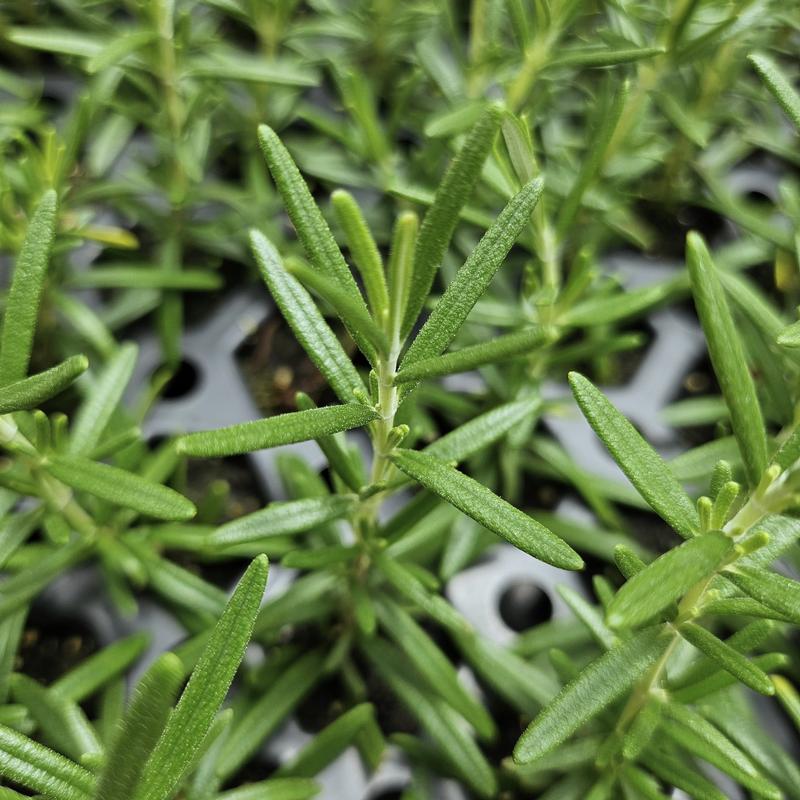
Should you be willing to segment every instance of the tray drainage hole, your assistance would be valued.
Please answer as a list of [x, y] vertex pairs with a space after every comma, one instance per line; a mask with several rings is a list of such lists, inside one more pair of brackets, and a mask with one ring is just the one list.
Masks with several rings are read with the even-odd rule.
[[504, 623], [515, 632], [520, 632], [550, 619], [552, 615], [552, 604], [547, 594], [536, 583], [529, 581], [516, 581], [505, 588], [500, 596], [499, 607], [499, 613]]
[[404, 786], [400, 787], [384, 788], [375, 793], [369, 794], [367, 800], [400, 800], [409, 786]]
[[[164, 386], [161, 395], [165, 399], [176, 399], [184, 397], [193, 391], [200, 381], [200, 372], [194, 363], [184, 358], [175, 369], [172, 375]], [[157, 374], [168, 369], [163, 365], [157, 370]]]

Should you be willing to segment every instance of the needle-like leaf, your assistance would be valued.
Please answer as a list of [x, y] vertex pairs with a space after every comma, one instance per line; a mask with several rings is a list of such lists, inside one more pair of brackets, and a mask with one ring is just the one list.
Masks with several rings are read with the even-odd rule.
[[167, 800], [173, 796], [186, 770], [191, 764], [211, 727], [214, 718], [227, 693], [250, 639], [267, 580], [268, 564], [266, 556], [259, 556], [249, 566], [216, 625], [180, 699], [144, 768], [134, 800]]
[[484, 365], [497, 363], [507, 359], [526, 354], [548, 342], [548, 335], [544, 329], [538, 326], [500, 337], [491, 341], [470, 346], [457, 351], [421, 360], [400, 370], [395, 377], [395, 384], [414, 382], [427, 378], [436, 377], [472, 370]]
[[483, 294], [525, 225], [529, 222], [531, 214], [542, 193], [543, 183], [541, 179], [535, 179], [524, 186], [509, 202], [472, 252], [449, 285], [403, 358], [401, 368], [408, 368], [423, 360], [439, 356], [451, 343], [477, 301]]
[[27, 378], [0, 387], [0, 413], [7, 413], [19, 410], [33, 409], [63, 391], [80, 375], [88, 368], [88, 361], [84, 355], [77, 355], [69, 358], [52, 368]]
[[133, 797], [144, 766], [163, 731], [184, 676], [182, 661], [175, 654], [168, 652], [159, 657], [140, 680], [129, 708], [117, 726], [110, 743], [103, 767], [99, 775], [95, 800], [124, 800]]
[[785, 618], [791, 620], [796, 624], [800, 624], [800, 583], [769, 570], [746, 566], [739, 564], [727, 569], [723, 574], [744, 592], [767, 607], [776, 611]]
[[368, 407], [355, 403], [345, 405], [324, 407], [303, 411], [287, 413], [211, 431], [189, 434], [178, 440], [178, 451], [191, 456], [212, 457], [234, 455], [303, 441], [363, 426], [378, 417], [377, 413]]
[[687, 262], [696, 307], [706, 338], [713, 367], [730, 413], [732, 425], [751, 484], [757, 485], [767, 464], [767, 451], [764, 421], [752, 377], [748, 368], [743, 345], [730, 311], [715, 266], [700, 234], [692, 232], [687, 237]]
[[326, 378], [341, 401], [345, 403], [352, 402], [354, 390], [365, 391], [365, 387], [351, 361], [306, 290], [284, 267], [276, 250], [263, 234], [253, 230], [250, 235], [250, 243], [262, 276], [284, 317], [312, 361]]
[[51, 800], [90, 800], [93, 794], [94, 778], [90, 772], [56, 752], [30, 739], [17, 731], [0, 724], [0, 774], [9, 779], [38, 793]]
[[520, 738], [514, 750], [514, 761], [520, 764], [531, 762], [551, 751], [565, 741], [582, 726], [634, 685], [639, 678], [652, 666], [667, 646], [669, 639], [661, 635], [660, 625], [641, 631], [604, 654], [579, 673], [533, 721]]
[[44, 194], [30, 221], [21, 250], [18, 255], [6, 304], [0, 339], [0, 385], [5, 385], [19, 381], [26, 377], [32, 349], [35, 329], [57, 223], [57, 196], [55, 190], [50, 189]]
[[488, 488], [434, 456], [426, 453], [400, 449], [394, 452], [391, 457], [393, 463], [406, 474], [487, 528], [530, 555], [558, 567], [575, 570], [583, 568], [583, 561], [572, 548], [542, 525], [495, 494]]
[[568, 378], [574, 396], [584, 415], [627, 477], [653, 509], [679, 533], [686, 538], [692, 537], [699, 526], [699, 519], [696, 508], [661, 457], [650, 447], [632, 425], [591, 382], [577, 372], [571, 372]]
[[722, 532], [712, 531], [685, 541], [679, 546], [668, 551], [628, 580], [617, 593], [607, 609], [608, 624], [614, 628], [635, 626], [647, 621], [684, 595], [694, 584], [713, 573], [733, 548], [733, 541]]
[[500, 106], [492, 105], [487, 108], [468, 134], [466, 141], [459, 153], [450, 166], [436, 192], [433, 202], [423, 220], [414, 255], [414, 269], [401, 330], [404, 337], [411, 331], [428, 297], [436, 273], [442, 261], [464, 205], [469, 198], [480, 177], [484, 162], [490, 151], [504, 114]]
[[708, 630], [698, 625], [691, 623], [685, 623], [678, 628], [680, 634], [691, 644], [734, 676], [745, 685], [762, 694], [770, 696], [775, 693], [774, 688], [769, 678], [761, 669], [732, 647], [721, 640]]
[[354, 495], [327, 495], [329, 496], [305, 498], [293, 501], [271, 503], [263, 509], [236, 519], [221, 526], [207, 538], [208, 545], [219, 545], [223, 546], [258, 541], [267, 537], [288, 535], [307, 531], [348, 514], [355, 506], [358, 498]]
[[52, 455], [45, 466], [49, 473], [67, 485], [118, 505], [130, 508], [144, 515], [166, 520], [187, 520], [195, 516], [196, 510], [193, 503], [172, 489], [120, 468], [78, 456]]
[[769, 57], [759, 54], [750, 54], [748, 59], [776, 99], [781, 107], [800, 132], [800, 96], [783, 73]]

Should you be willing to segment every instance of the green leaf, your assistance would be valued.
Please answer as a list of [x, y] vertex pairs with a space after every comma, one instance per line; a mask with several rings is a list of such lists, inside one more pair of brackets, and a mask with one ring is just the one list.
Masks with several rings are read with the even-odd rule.
[[584, 195], [591, 184], [601, 172], [608, 149], [627, 100], [629, 89], [628, 81], [625, 81], [618, 86], [598, 122], [589, 135], [589, 150], [582, 158], [580, 168], [573, 184], [563, 202], [556, 223], [556, 232], [560, 238], [563, 238], [574, 221]]
[[349, 193], [343, 190], [335, 190], [331, 196], [331, 202], [339, 223], [343, 230], [352, 259], [362, 277], [370, 308], [374, 318], [380, 322], [388, 315], [389, 301], [382, 258], [373, 237], [356, 201]]
[[43, 686], [34, 679], [22, 674], [14, 674], [10, 682], [11, 694], [15, 701], [25, 706], [38, 726], [45, 743], [57, 749], [65, 755], [77, 761], [87, 754], [100, 753], [102, 749], [94, 730], [80, 707], [54, 690]]
[[267, 580], [268, 564], [266, 556], [259, 556], [250, 565], [235, 590], [221, 617], [213, 630], [206, 646], [144, 769], [134, 800], [167, 800], [173, 796], [186, 770], [191, 764], [210, 729], [215, 716], [227, 693], [250, 639]]
[[783, 73], [769, 57], [758, 54], [749, 54], [748, 59], [776, 99], [781, 107], [800, 132], [800, 96]]
[[359, 290], [328, 225], [312, 197], [291, 156], [274, 131], [265, 124], [258, 127], [259, 142], [268, 166], [305, 251], [313, 265], [320, 273], [337, 283], [354, 301], [363, 304]]
[[96, 381], [90, 388], [79, 409], [71, 429], [68, 452], [73, 455], [86, 455], [97, 446], [112, 417], [121, 399], [135, 367], [138, 350], [135, 344], [127, 343], [121, 346], [104, 367]]
[[419, 227], [419, 219], [413, 211], [404, 211], [397, 217], [393, 231], [387, 271], [388, 275], [388, 293], [390, 298], [389, 317], [389, 328], [392, 333], [393, 342], [399, 342], [401, 337], [400, 329], [408, 304], [414, 270], [414, 257]]
[[574, 49], [568, 49], [555, 57], [547, 64], [548, 68], [559, 66], [588, 67], [604, 67], [646, 59], [665, 53], [664, 48], [658, 47], [626, 48], [615, 49], [611, 48], [604, 48], [583, 47]]
[[391, 454], [391, 461], [403, 472], [487, 528], [529, 554], [546, 562], [565, 569], [582, 569], [583, 561], [575, 551], [546, 528], [495, 494], [488, 488], [434, 456], [427, 453], [398, 449]]
[[321, 731], [298, 753], [276, 771], [275, 777], [287, 776], [310, 778], [319, 773], [351, 745], [356, 736], [374, 717], [374, 707], [369, 703], [362, 703], [348, 710]]
[[768, 676], [759, 668], [744, 656], [732, 647], [719, 639], [712, 633], [701, 626], [691, 623], [685, 623], [678, 628], [679, 632], [683, 638], [750, 688], [765, 695], [774, 695], [774, 688]]
[[148, 516], [166, 520], [189, 520], [197, 513], [193, 503], [172, 489], [120, 468], [78, 456], [52, 455], [44, 466], [47, 471], [67, 485], [118, 505], [126, 507]]
[[50, 687], [67, 700], [80, 703], [92, 695], [104, 685], [124, 672], [146, 649], [150, 641], [150, 636], [145, 632], [140, 632], [119, 640], [104, 648], [99, 652], [87, 658], [65, 675], [55, 681]]
[[217, 800], [309, 800], [321, 790], [319, 784], [311, 779], [301, 778], [275, 778], [262, 781], [246, 784], [236, 789], [224, 792], [217, 796]]
[[459, 153], [449, 167], [436, 192], [433, 202], [424, 217], [414, 253], [414, 269], [408, 298], [401, 328], [401, 336], [406, 337], [413, 327], [428, 297], [435, 275], [441, 264], [458, 221], [460, 213], [476, 186], [502, 120], [502, 108], [498, 105], [489, 105], [470, 131]]
[[388, 556], [384, 553], [380, 553], [375, 558], [375, 564], [394, 588], [404, 597], [421, 609], [444, 627], [457, 632], [470, 631], [470, 625], [456, 609], [442, 597], [431, 592], [415, 573], [400, 561]]
[[470, 346], [457, 351], [421, 360], [401, 369], [394, 378], [394, 384], [413, 383], [426, 378], [437, 377], [472, 370], [484, 365], [497, 363], [508, 359], [527, 354], [549, 341], [548, 333], [542, 328], [538, 326], [499, 337], [491, 341]]
[[223, 284], [221, 276], [211, 271], [186, 269], [176, 270], [126, 264], [114, 265], [106, 264], [75, 274], [68, 279], [68, 285], [78, 288], [93, 288], [108, 289], [113, 288], [181, 290], [186, 291], [211, 291], [219, 289]]
[[56, 28], [44, 28], [25, 26], [7, 28], [3, 33], [4, 37], [15, 44], [37, 50], [81, 57], [93, 57], [103, 51], [103, 43], [100, 38], [71, 30]]
[[277, 729], [280, 724], [311, 690], [322, 676], [323, 657], [320, 652], [311, 650], [288, 665], [263, 694], [255, 702], [249, 701], [241, 716], [237, 718], [222, 748], [217, 767], [217, 774], [225, 780], [235, 773], [259, 748], [264, 740]]
[[696, 583], [714, 573], [733, 549], [733, 541], [722, 532], [712, 531], [686, 541], [662, 555], [628, 580], [616, 594], [607, 611], [608, 624], [614, 628], [633, 627], [649, 620], [679, 599]]
[[206, 540], [207, 545], [224, 546], [257, 541], [268, 537], [295, 534], [311, 530], [326, 523], [346, 516], [357, 504], [357, 495], [329, 495], [321, 497], [308, 498], [292, 501], [271, 503], [263, 509], [233, 520], [217, 528]]
[[730, 312], [716, 269], [704, 241], [699, 234], [692, 232], [687, 236], [687, 263], [696, 307], [706, 338], [713, 367], [729, 409], [733, 428], [751, 485], [757, 485], [767, 465], [767, 451], [765, 427], [753, 380], [748, 367], [741, 339]]
[[426, 447], [424, 452], [434, 456], [446, 462], [461, 462], [498, 440], [524, 420], [533, 416], [541, 406], [541, 401], [537, 398], [530, 398], [500, 405], [478, 416], [449, 432]]
[[26, 377], [32, 350], [35, 330], [57, 223], [57, 193], [51, 189], [46, 192], [33, 214], [27, 228], [24, 240], [16, 261], [6, 304], [0, 337], [0, 387], [17, 382]]
[[211, 457], [234, 455], [304, 441], [363, 426], [377, 418], [377, 412], [355, 402], [345, 405], [323, 407], [304, 411], [287, 413], [211, 431], [190, 434], [179, 438], [177, 446], [179, 452], [190, 456]]
[[275, 248], [259, 231], [251, 231], [250, 243], [262, 276], [274, 299], [298, 340], [314, 363], [325, 377], [342, 402], [350, 403], [356, 390], [365, 391], [365, 387], [354, 366], [308, 293], [296, 279], [285, 269]]
[[599, 657], [564, 687], [556, 697], [531, 723], [518, 741], [514, 751], [514, 761], [519, 764], [531, 762], [556, 748], [587, 722], [630, 689], [655, 662], [667, 646], [668, 638], [661, 635], [661, 625], [641, 631]]
[[450, 344], [476, 302], [483, 294], [523, 228], [530, 220], [530, 216], [542, 193], [543, 181], [536, 179], [526, 185], [514, 196], [482, 238], [448, 286], [403, 358], [401, 366], [406, 369], [425, 359], [439, 356]]
[[697, 711], [678, 703], [664, 705], [665, 718], [660, 727], [660, 731], [681, 746], [729, 775], [742, 785], [766, 800], [780, 800], [784, 796], [776, 786], [761, 776], [745, 753], [733, 744], [724, 734]]
[[691, 537], [699, 527], [699, 518], [695, 507], [664, 461], [644, 440], [629, 421], [621, 414], [594, 385], [579, 373], [571, 372], [568, 378], [576, 401], [597, 435], [602, 439], [614, 459], [631, 482], [652, 508], [679, 533], [685, 538]]
[[463, 731], [461, 718], [441, 700], [422, 691], [413, 683], [407, 670], [403, 668], [404, 660], [401, 653], [378, 638], [362, 641], [362, 648], [381, 676], [444, 753], [451, 766], [464, 781], [481, 797], [495, 797], [497, 788], [495, 778], [490, 766], [472, 739]]
[[371, 363], [376, 364], [376, 353], [386, 354], [388, 347], [386, 336], [374, 321], [362, 303], [353, 302], [351, 297], [334, 282], [299, 263], [293, 263], [288, 270], [318, 296], [329, 303], [342, 321], [346, 323], [349, 330], [356, 334], [354, 338]]
[[734, 583], [741, 590], [764, 605], [776, 611], [783, 617], [791, 620], [796, 624], [800, 624], [800, 583], [768, 570], [745, 566], [740, 564], [731, 567], [723, 572], [724, 576]]
[[780, 702], [792, 720], [796, 728], [800, 731], [800, 696], [794, 686], [785, 678], [781, 676], [773, 676], [772, 681], [774, 685], [775, 692]]
[[95, 800], [126, 800], [133, 797], [146, 762], [163, 731], [184, 677], [184, 669], [181, 661], [175, 654], [168, 652], [160, 656], [145, 673], [138, 684], [129, 708], [117, 725], [108, 748], [105, 762], [99, 775]]
[[782, 329], [776, 339], [777, 343], [784, 347], [791, 348], [800, 348], [800, 320], [787, 326]]
[[455, 710], [463, 716], [475, 729], [481, 738], [492, 739], [496, 734], [496, 728], [492, 719], [481, 704], [462, 686], [455, 669], [448, 658], [413, 618], [399, 605], [386, 601], [377, 605], [378, 617], [382, 626], [432, 688]]
[[209, 53], [188, 59], [187, 72], [192, 75], [211, 78], [215, 81], [230, 80], [269, 84], [275, 86], [285, 86], [300, 87], [317, 85], [319, 79], [315, 71], [304, 64], [295, 60], [267, 58], [262, 54], [253, 55], [232, 49], [215, 49]]
[[54, 367], [30, 377], [0, 387], [0, 413], [9, 413], [14, 411], [31, 409], [36, 407], [65, 390], [80, 375], [88, 368], [88, 361], [84, 355], [77, 355], [69, 358]]
[[51, 800], [91, 800], [94, 788], [94, 779], [90, 772], [50, 749], [5, 726], [0, 725], [0, 775], [32, 790]]

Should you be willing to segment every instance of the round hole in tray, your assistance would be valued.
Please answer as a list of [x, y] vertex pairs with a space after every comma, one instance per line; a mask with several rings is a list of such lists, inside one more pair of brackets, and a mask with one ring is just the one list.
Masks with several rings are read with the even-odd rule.
[[523, 580], [513, 582], [502, 592], [499, 603], [500, 616], [508, 627], [517, 632], [525, 630], [550, 619], [553, 611], [552, 604], [548, 595], [535, 582]]
[[199, 382], [200, 378], [200, 373], [196, 365], [189, 360], [183, 359], [178, 365], [171, 377], [164, 386], [162, 393], [162, 397], [169, 400], [182, 398], [188, 395], [195, 389]]

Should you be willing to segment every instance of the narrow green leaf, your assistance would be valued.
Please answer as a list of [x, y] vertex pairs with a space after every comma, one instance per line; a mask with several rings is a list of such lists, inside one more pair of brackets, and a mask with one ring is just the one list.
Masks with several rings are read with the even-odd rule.
[[26, 675], [14, 674], [10, 682], [11, 693], [14, 700], [27, 708], [38, 727], [45, 742], [76, 761], [80, 760], [85, 754], [100, 753], [102, 749], [94, 730], [83, 711], [78, 705]]
[[761, 775], [744, 752], [731, 742], [721, 731], [698, 712], [679, 703], [669, 703], [664, 706], [665, 717], [659, 730], [681, 746], [729, 775], [746, 788], [750, 789], [765, 800], [781, 800], [784, 796], [777, 787]]
[[401, 336], [406, 337], [413, 327], [428, 297], [436, 273], [440, 266], [459, 219], [460, 212], [469, 198], [478, 182], [484, 163], [491, 149], [502, 119], [503, 112], [499, 105], [490, 105], [482, 114], [469, 133], [463, 146], [449, 167], [436, 192], [433, 202], [423, 220], [414, 255], [414, 268], [409, 295], [401, 328]]
[[354, 338], [371, 363], [376, 364], [376, 353], [385, 354], [388, 348], [386, 337], [362, 304], [353, 302], [351, 297], [334, 282], [299, 263], [292, 263], [289, 269], [290, 273], [296, 277], [308, 288], [331, 305], [341, 320], [347, 324], [348, 330], [355, 334]]
[[631, 482], [652, 508], [679, 533], [685, 538], [691, 537], [699, 527], [699, 518], [694, 504], [677, 481], [664, 461], [644, 440], [629, 421], [622, 415], [594, 385], [579, 373], [571, 372], [568, 378], [576, 401], [597, 435], [602, 439], [614, 459]]
[[678, 628], [679, 632], [683, 638], [752, 689], [766, 695], [774, 695], [774, 688], [769, 678], [765, 673], [738, 651], [719, 639], [707, 629], [692, 623], [685, 623]]
[[[344, 482], [351, 490], [358, 492], [366, 481], [365, 471], [362, 467], [361, 459], [348, 448], [346, 443], [341, 441], [342, 436], [329, 435], [316, 438], [315, 440], [327, 459], [330, 467]], [[298, 411], [309, 410], [317, 407], [311, 398], [302, 392], [298, 392], [295, 398]]]
[[[700, 680], [670, 692], [670, 697], [680, 703], [695, 703], [725, 689], [738, 684], [739, 680], [726, 670], [721, 669]], [[765, 673], [770, 674], [778, 670], [786, 669], [790, 664], [789, 657], [781, 653], [766, 653], [754, 657], [751, 663]]]
[[496, 735], [496, 730], [493, 720], [483, 707], [462, 685], [455, 669], [448, 658], [413, 618], [399, 605], [386, 601], [377, 605], [378, 617], [382, 626], [419, 672], [445, 701], [471, 724], [481, 738], [490, 739]]
[[572, 187], [562, 203], [556, 223], [556, 233], [562, 239], [575, 219], [585, 192], [600, 173], [610, 144], [628, 97], [629, 86], [627, 80], [616, 87], [610, 102], [589, 137], [589, 149], [581, 161], [581, 165]]
[[748, 59], [776, 99], [781, 107], [800, 132], [800, 96], [783, 73], [769, 57], [758, 54], [750, 54]]
[[421, 360], [401, 369], [395, 376], [394, 384], [402, 384], [472, 370], [484, 365], [497, 363], [508, 359], [527, 354], [549, 341], [549, 337], [544, 328], [538, 326], [499, 337], [491, 341], [470, 346], [457, 351]]
[[791, 620], [796, 624], [800, 624], [800, 583], [768, 570], [740, 565], [736, 565], [722, 573], [741, 590], [769, 608], [773, 609], [786, 618]]
[[324, 376], [343, 403], [352, 402], [354, 390], [366, 391], [364, 385], [351, 361], [308, 293], [297, 280], [286, 271], [275, 248], [259, 231], [251, 231], [250, 244], [261, 274], [281, 312], [312, 361]]
[[389, 301], [382, 259], [368, 226], [355, 199], [345, 190], [335, 190], [331, 196], [332, 206], [345, 235], [352, 259], [362, 277], [370, 308], [376, 320], [380, 321], [388, 314]]
[[430, 454], [408, 450], [398, 449], [391, 456], [392, 462], [403, 472], [487, 528], [529, 554], [546, 562], [565, 569], [582, 569], [583, 561], [575, 551], [546, 528], [495, 494], [491, 490]]
[[194, 504], [174, 490], [133, 473], [101, 462], [96, 462], [80, 456], [52, 455], [44, 467], [47, 471], [67, 485], [118, 505], [130, 508], [142, 514], [160, 519], [176, 521], [190, 519], [197, 513]]
[[780, 702], [792, 720], [797, 729], [800, 730], [800, 696], [794, 686], [785, 678], [781, 676], [772, 676], [775, 692]]
[[375, 564], [394, 588], [404, 597], [421, 609], [432, 618], [445, 627], [456, 632], [463, 632], [471, 629], [469, 624], [453, 606], [442, 597], [431, 592], [415, 573], [401, 562], [382, 553], [375, 556]]
[[356, 402], [345, 405], [324, 407], [303, 411], [287, 413], [211, 431], [189, 434], [180, 438], [177, 445], [179, 452], [190, 456], [211, 457], [234, 455], [304, 441], [363, 426], [377, 418], [377, 412]]
[[78, 288], [123, 289], [156, 289], [190, 291], [211, 291], [219, 289], [223, 283], [221, 276], [216, 273], [206, 270], [186, 269], [176, 270], [124, 264], [116, 265], [104, 264], [87, 271], [74, 274], [67, 281], [68, 285]]
[[134, 800], [167, 800], [172, 797], [185, 771], [191, 764], [211, 727], [214, 718], [227, 693], [250, 639], [267, 580], [268, 564], [266, 556], [259, 556], [251, 564], [240, 581], [222, 615], [215, 627], [201, 656], [144, 769]]
[[354, 302], [363, 302], [359, 290], [330, 229], [310, 193], [291, 156], [274, 131], [265, 124], [258, 127], [259, 142], [268, 166], [305, 251], [313, 265], [319, 272], [339, 284], [343, 290], [349, 293]]
[[193, 75], [212, 78], [216, 82], [223, 80], [230, 80], [269, 84], [276, 86], [285, 86], [298, 87], [318, 85], [319, 78], [313, 69], [297, 60], [266, 58], [263, 54], [245, 54], [239, 50], [215, 48], [211, 53], [191, 57], [188, 61], [187, 72]]
[[616, 594], [607, 611], [608, 624], [613, 627], [634, 627], [649, 620], [679, 599], [696, 583], [714, 573], [733, 548], [733, 541], [722, 532], [712, 531], [686, 541], [662, 555], [628, 580]]
[[552, 702], [534, 719], [518, 741], [514, 751], [514, 761], [519, 764], [528, 763], [553, 750], [565, 741], [583, 725], [624, 694], [656, 661], [667, 646], [668, 638], [661, 636], [661, 626], [655, 626], [641, 631], [596, 659], [573, 680], [565, 686]]
[[93, 794], [94, 779], [90, 772], [54, 751], [5, 726], [0, 725], [0, 775], [5, 777], [42, 795], [49, 800], [90, 800]]
[[782, 329], [776, 338], [777, 343], [784, 347], [791, 348], [800, 348], [800, 320], [787, 326]]
[[543, 183], [541, 179], [535, 179], [526, 185], [514, 196], [482, 238], [448, 286], [403, 358], [401, 366], [407, 368], [423, 360], [438, 356], [448, 347], [475, 304], [485, 291], [493, 277], [502, 264], [520, 232], [529, 221], [532, 212], [542, 193]]
[[25, 26], [7, 28], [4, 32], [4, 36], [7, 40], [24, 47], [50, 52], [89, 58], [98, 55], [103, 49], [103, 43], [99, 37], [71, 30], [59, 28], [48, 28]]
[[295, 534], [312, 530], [316, 527], [345, 516], [352, 510], [357, 502], [356, 495], [329, 495], [322, 497], [308, 498], [292, 501], [270, 503], [263, 509], [228, 522], [215, 530], [206, 540], [207, 545], [224, 546], [258, 541], [267, 537]]
[[304, 778], [276, 778], [247, 784], [235, 789], [218, 794], [217, 800], [309, 800], [321, 790], [319, 784], [313, 780]]
[[352, 744], [356, 736], [374, 716], [374, 707], [369, 703], [362, 703], [348, 710], [321, 731], [296, 755], [278, 769], [275, 774], [276, 777], [286, 776], [309, 778], [318, 774]]
[[57, 193], [51, 189], [44, 194], [29, 223], [21, 249], [17, 257], [5, 309], [0, 338], [0, 385], [4, 386], [24, 379], [27, 375], [39, 310], [57, 223]]
[[495, 797], [497, 788], [495, 777], [489, 764], [470, 736], [463, 731], [461, 718], [442, 701], [423, 692], [411, 681], [407, 670], [403, 669], [402, 654], [377, 637], [361, 643], [363, 650], [393, 691], [441, 749], [456, 772], [480, 797]]
[[414, 271], [415, 244], [418, 240], [419, 222], [418, 216], [413, 211], [405, 211], [397, 217], [393, 231], [387, 271], [388, 277], [388, 292], [390, 300], [389, 315], [389, 327], [394, 342], [399, 342], [403, 335], [400, 329], [408, 305]]
[[84, 355], [77, 355], [69, 358], [52, 368], [27, 378], [0, 387], [0, 413], [9, 413], [14, 411], [31, 409], [36, 407], [65, 390], [81, 374], [88, 368], [88, 361]]
[[696, 307], [706, 338], [711, 361], [730, 412], [732, 425], [751, 484], [757, 485], [767, 465], [767, 451], [765, 427], [753, 380], [748, 367], [741, 339], [734, 322], [713, 262], [704, 241], [699, 234], [692, 232], [687, 237], [687, 263]]
[[660, 750], [655, 752], [651, 749], [643, 755], [642, 762], [652, 773], [667, 783], [685, 791], [695, 800], [730, 800], [718, 788], [700, 773], [694, 765], [688, 766], [685, 758]]
[[311, 690], [322, 676], [323, 654], [312, 650], [290, 663], [261, 696], [254, 702], [249, 702], [233, 726], [222, 748], [217, 767], [217, 774], [225, 779], [234, 774], [259, 748], [264, 740], [277, 729], [280, 724]]
[[137, 346], [131, 342], [122, 345], [106, 364], [95, 382], [90, 388], [79, 409], [72, 426], [68, 450], [71, 455], [85, 455], [97, 446], [120, 401], [133, 372], [138, 352]]
[[92, 695], [105, 684], [124, 672], [143, 652], [150, 642], [150, 636], [145, 632], [139, 632], [113, 643], [86, 659], [52, 684], [51, 688], [67, 700], [80, 703]]
[[548, 63], [548, 67], [564, 66], [581, 67], [604, 67], [646, 59], [665, 53], [664, 48], [658, 47], [626, 48], [615, 49], [611, 48], [592, 48], [582, 47], [575, 49], [569, 49], [556, 56], [553, 60]]
[[426, 447], [424, 452], [435, 456], [445, 462], [461, 462], [498, 440], [524, 420], [533, 416], [542, 404], [538, 398], [530, 398], [500, 405], [483, 414], [477, 416], [446, 434]]
[[175, 654], [168, 652], [160, 656], [147, 671], [138, 684], [129, 708], [117, 725], [112, 737], [103, 767], [99, 775], [95, 800], [125, 800], [133, 797], [146, 762], [163, 731], [184, 676], [184, 669], [181, 661]]

